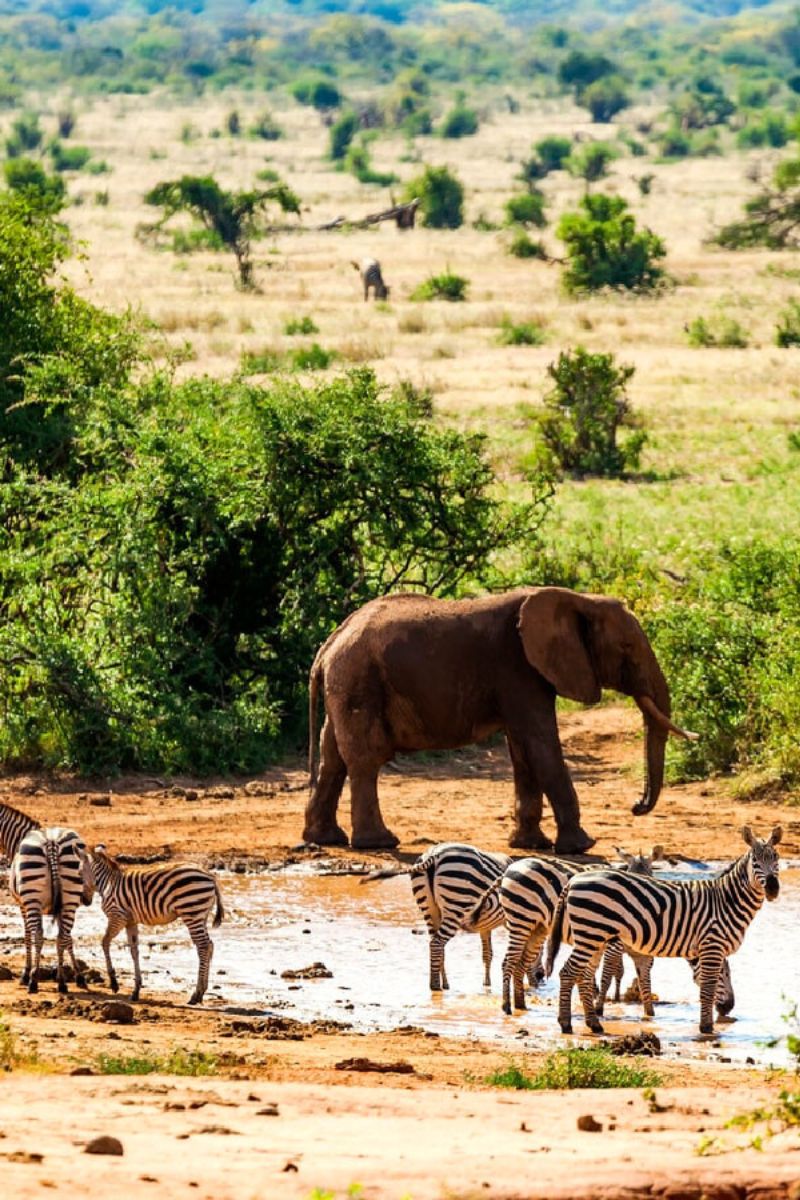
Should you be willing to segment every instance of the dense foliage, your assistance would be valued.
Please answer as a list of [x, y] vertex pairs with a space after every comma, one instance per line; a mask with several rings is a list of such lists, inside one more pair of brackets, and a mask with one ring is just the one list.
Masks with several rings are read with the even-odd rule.
[[131, 322], [110, 317], [47, 280], [67, 249], [60, 227], [10, 195], [0, 205], [0, 305], [11, 317], [0, 332], [0, 530], [0, 655], [0, 760], [107, 768], [123, 766], [207, 771], [260, 766], [304, 724], [306, 671], [318, 644], [347, 612], [376, 594], [403, 586], [450, 595], [490, 577], [497, 554], [533, 531], [540, 521], [547, 488], [520, 505], [499, 501], [481, 437], [437, 430], [406, 395], [384, 396], [368, 369], [305, 388], [282, 376], [268, 389], [201, 378], [177, 387], [166, 372], [149, 369]]
[[581, 201], [581, 211], [564, 213], [558, 225], [557, 234], [566, 245], [567, 263], [563, 273], [564, 285], [569, 292], [593, 291], [604, 287], [642, 291], [652, 289], [664, 281], [664, 271], [660, 264], [666, 252], [662, 240], [648, 229], [639, 230], [625, 200], [618, 196], [596, 194], [584, 196]]
[[464, 189], [458, 177], [445, 166], [438, 167], [427, 166], [422, 173], [407, 184], [404, 193], [404, 199], [408, 201], [419, 197], [423, 225], [434, 228], [459, 228], [463, 222], [463, 211]]

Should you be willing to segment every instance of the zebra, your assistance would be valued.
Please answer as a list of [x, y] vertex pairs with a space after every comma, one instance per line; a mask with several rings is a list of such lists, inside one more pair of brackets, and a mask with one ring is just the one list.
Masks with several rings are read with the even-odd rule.
[[41, 828], [40, 822], [8, 804], [0, 802], [0, 849], [9, 861], [13, 860], [22, 839], [30, 830]]
[[366, 257], [357, 262], [352, 260], [352, 265], [359, 271], [364, 289], [364, 301], [368, 300], [370, 287], [372, 289], [376, 300], [389, 299], [390, 289], [383, 280], [380, 264], [375, 258]]
[[72, 937], [72, 928], [79, 903], [90, 905], [95, 892], [85, 842], [75, 831], [58, 827], [51, 827], [46, 829], [32, 828], [23, 836], [12, 861], [9, 883], [12, 896], [20, 906], [24, 922], [25, 962], [21, 983], [28, 986], [29, 993], [37, 994], [43, 937], [43, 914], [51, 914], [58, 924], [57, 941], [57, 977], [59, 994], [67, 994], [68, 990], [64, 974], [64, 950], [69, 954], [76, 984], [85, 990], [87, 982], [76, 961]]
[[[445, 968], [445, 946], [462, 927], [464, 917], [513, 861], [505, 853], [489, 853], [469, 844], [441, 843], [431, 847], [413, 864], [405, 868], [380, 870], [363, 877], [361, 883], [405, 874], [410, 876], [412, 894], [427, 927], [429, 938], [429, 984], [432, 992], [450, 989]], [[490, 969], [492, 958], [491, 931], [504, 922], [503, 910], [497, 905], [469, 930], [480, 934], [484, 972], [484, 986], [490, 986]]]
[[[513, 978], [514, 1008], [525, 1010], [524, 975], [534, 973], [539, 982], [543, 974], [537, 968], [542, 948], [553, 921], [558, 901], [566, 884], [573, 876], [598, 869], [594, 864], [578, 864], [560, 858], [532, 856], [513, 861], [464, 920], [467, 929], [496, 918], [498, 909], [509, 930], [509, 944], [503, 963], [502, 1012], [511, 1016], [511, 983]], [[652, 874], [652, 862], [663, 857], [663, 848], [659, 845], [654, 847], [651, 856], [635, 856], [619, 851], [626, 863], [626, 870], [634, 870]], [[609, 981], [621, 968], [622, 952], [620, 947], [613, 945], [609, 949]]]
[[[695, 976], [700, 992], [700, 1034], [714, 1033], [713, 1005], [725, 959], [739, 948], [747, 928], [766, 897], [770, 901], [779, 896], [779, 857], [775, 848], [783, 836], [780, 825], [775, 827], [767, 840], [758, 839], [748, 825], [741, 831], [748, 850], [713, 879], [694, 881], [668, 881], [609, 870], [573, 877], [566, 886], [558, 905], [551, 935], [546, 972], [550, 974], [563, 937], [571, 941], [574, 948], [560, 973], [559, 1023], [563, 1033], [571, 1033], [571, 994], [577, 980], [587, 1026], [595, 1033], [603, 1032], [588, 980], [606, 943], [615, 939], [632, 952], [649, 957], [684, 957], [695, 963]], [[639, 976], [645, 1013], [653, 1013], [648, 971]]]
[[182, 863], [124, 866], [101, 845], [96, 847], [91, 857], [93, 875], [107, 920], [107, 926], [102, 942], [111, 990], [115, 993], [120, 989], [112, 963], [110, 949], [113, 938], [125, 927], [134, 967], [134, 987], [130, 999], [138, 1002], [142, 984], [139, 956], [138, 925], [161, 926], [179, 919], [183, 921], [197, 950], [199, 963], [196, 987], [188, 1002], [191, 1006], [201, 1003], [207, 987], [214, 946], [207, 929], [207, 922], [216, 901], [213, 928], [219, 927], [225, 915], [218, 882], [210, 873], [195, 865]]

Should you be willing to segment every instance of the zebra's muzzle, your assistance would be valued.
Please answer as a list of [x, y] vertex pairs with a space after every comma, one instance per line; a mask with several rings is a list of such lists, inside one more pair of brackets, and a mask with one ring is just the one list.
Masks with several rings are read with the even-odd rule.
[[771, 901], [777, 898], [780, 890], [780, 885], [777, 876], [771, 875], [766, 878], [765, 885], [765, 893], [767, 901]]

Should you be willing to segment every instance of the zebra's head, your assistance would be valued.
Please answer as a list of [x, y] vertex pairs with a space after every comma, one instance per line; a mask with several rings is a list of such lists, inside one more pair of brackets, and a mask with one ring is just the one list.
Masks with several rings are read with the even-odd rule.
[[748, 869], [751, 881], [763, 890], [767, 900], [771, 901], [777, 898], [780, 888], [778, 876], [779, 866], [779, 857], [775, 847], [782, 839], [782, 827], [775, 826], [769, 838], [764, 840], [757, 838], [749, 826], [745, 826], [742, 831], [744, 840], [750, 848]]
[[83, 840], [79, 840], [74, 846], [79, 859], [80, 865], [82, 884], [83, 885], [80, 899], [81, 905], [90, 906], [94, 897], [96, 887], [91, 857]]
[[101, 844], [96, 846], [93, 852], [88, 856], [93, 880], [97, 888], [102, 894], [107, 887], [117, 866], [116, 860], [108, 853], [105, 846]]
[[624, 864], [623, 869], [633, 873], [652, 876], [654, 863], [664, 858], [663, 846], [659, 844], [654, 846], [650, 855], [644, 854], [640, 851], [634, 855], [619, 847], [615, 847], [616, 852], [620, 855]]

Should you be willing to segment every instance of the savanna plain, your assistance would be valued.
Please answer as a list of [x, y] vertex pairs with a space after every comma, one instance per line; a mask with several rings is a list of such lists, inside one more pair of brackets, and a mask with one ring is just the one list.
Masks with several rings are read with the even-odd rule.
[[[509, 256], [500, 223], [520, 162], [543, 135], [594, 137], [585, 113], [564, 100], [530, 100], [511, 113], [499, 92], [485, 95], [479, 132], [458, 141], [414, 140], [384, 137], [373, 148], [374, 166], [411, 178], [424, 162], [449, 165], [466, 186], [465, 224], [459, 229], [314, 229], [342, 214], [352, 219], [390, 206], [388, 190], [361, 184], [326, 161], [327, 131], [311, 108], [272, 106], [286, 136], [272, 143], [216, 135], [233, 104], [248, 122], [251, 96], [176, 101], [160, 95], [93, 98], [79, 113], [81, 140], [112, 169], [106, 176], [73, 181], [65, 218], [83, 253], [63, 268], [77, 292], [106, 309], [137, 309], [164, 337], [153, 344], [178, 377], [231, 375], [243, 361], [315, 341], [336, 355], [328, 372], [369, 365], [388, 389], [406, 380], [430, 395], [436, 423], [485, 434], [500, 486], [515, 495], [533, 451], [532, 418], [549, 386], [546, 369], [561, 350], [581, 345], [635, 366], [628, 393], [649, 434], [638, 472], [620, 479], [559, 484], [547, 522], [547, 546], [575, 561], [607, 562], [606, 590], [631, 600], [625, 556], [630, 551], [678, 592], [697, 553], [724, 536], [777, 543], [797, 525], [800, 459], [788, 436], [798, 423], [797, 355], [773, 344], [777, 314], [795, 297], [800, 270], [792, 253], [712, 248], [707, 236], [740, 214], [756, 169], [768, 176], [776, 151], [650, 163], [652, 186], [641, 194], [639, 158], [617, 158], [602, 189], [626, 197], [638, 220], [665, 239], [670, 285], [655, 295], [612, 293], [577, 299], [563, 293], [557, 263]], [[477, 939], [467, 939], [452, 995], [440, 999], [435, 1022], [360, 1025], [345, 1007], [304, 1018], [303, 1001], [322, 981], [269, 979], [272, 923], [266, 913], [262, 937], [247, 949], [265, 982], [259, 998], [242, 1004], [224, 977], [216, 977], [204, 1009], [189, 1009], [183, 985], [163, 973], [159, 932], [149, 938], [144, 995], [131, 1024], [109, 1021], [104, 981], [59, 1000], [51, 981], [30, 999], [13, 979], [21, 964], [19, 932], [8, 918], [0, 950], [0, 1068], [0, 1175], [5, 1196], [23, 1197], [113, 1189], [131, 1196], [428, 1198], [433, 1197], [797, 1197], [800, 1163], [797, 1125], [766, 1117], [793, 1083], [791, 1069], [729, 1059], [736, 1026], [721, 1025], [713, 1043], [658, 1058], [620, 1057], [620, 1068], [655, 1073], [658, 1081], [610, 1090], [507, 1090], [496, 1083], [512, 1066], [532, 1078], [565, 1046], [590, 1045], [591, 1039], [528, 1036], [524, 1013], [508, 1019], [504, 1037], [480, 1038], [446, 1016], [478, 982]], [[140, 857], [189, 857], [220, 869], [231, 923], [244, 920], [238, 887], [250, 873], [306, 872], [345, 881], [353, 911], [379, 905], [357, 876], [388, 857], [299, 847], [307, 780], [299, 757], [250, 778], [7, 776], [1, 796], [43, 822], [75, 826], [89, 841]], [[632, 819], [629, 808], [641, 780], [641, 724], [634, 709], [616, 703], [561, 713], [562, 738], [597, 854], [661, 844], [670, 852], [718, 863], [738, 856], [745, 823], [763, 834], [780, 822], [787, 883], [797, 889], [800, 811], [769, 774], [748, 787], [721, 775], [668, 785], [652, 815]], [[397, 858], [409, 863], [430, 843], [458, 839], [499, 851], [507, 845], [512, 800], [511, 770], [500, 744], [439, 759], [404, 758], [380, 780], [385, 814], [401, 840]], [[255, 243], [255, 292], [237, 291], [229, 255], [156, 250], [136, 236], [137, 227], [154, 219], [143, 194], [164, 178], [212, 174], [229, 188], [247, 187], [262, 168], [275, 168], [302, 199], [302, 213]], [[695, 317], [722, 310], [748, 330], [745, 347], [691, 347], [685, 330]], [[469, 279], [468, 298], [458, 303], [410, 299], [422, 279], [449, 269]], [[333, 977], [357, 1010], [363, 974], [383, 970], [367, 929], [352, 968]], [[554, 214], [577, 204], [584, 184], [558, 170], [541, 185]], [[391, 295], [365, 304], [352, 259], [378, 258]], [[507, 323], [533, 322], [541, 331], [540, 345], [504, 345], [499, 337]], [[103, 1133], [121, 1138], [123, 1157], [83, 1157], [85, 1143]], [[404, 969], [426, 983], [426, 939], [417, 937]], [[79, 956], [100, 969], [99, 943], [82, 935], [82, 913], [75, 928]], [[763, 987], [769, 988], [771, 956], [797, 953], [794, 945], [763, 944]], [[306, 316], [318, 330], [299, 339], [284, 330]], [[653, 114], [632, 108], [623, 117], [632, 130]], [[306, 912], [309, 926], [327, 921], [324, 901]], [[542, 235], [552, 258], [563, 252], [549, 230]], [[57, 110], [58, 97], [41, 98], [43, 119]], [[293, 966], [308, 967], [299, 934]], [[388, 997], [397, 984], [388, 972], [381, 981]], [[126, 948], [115, 950], [127, 980]]]

